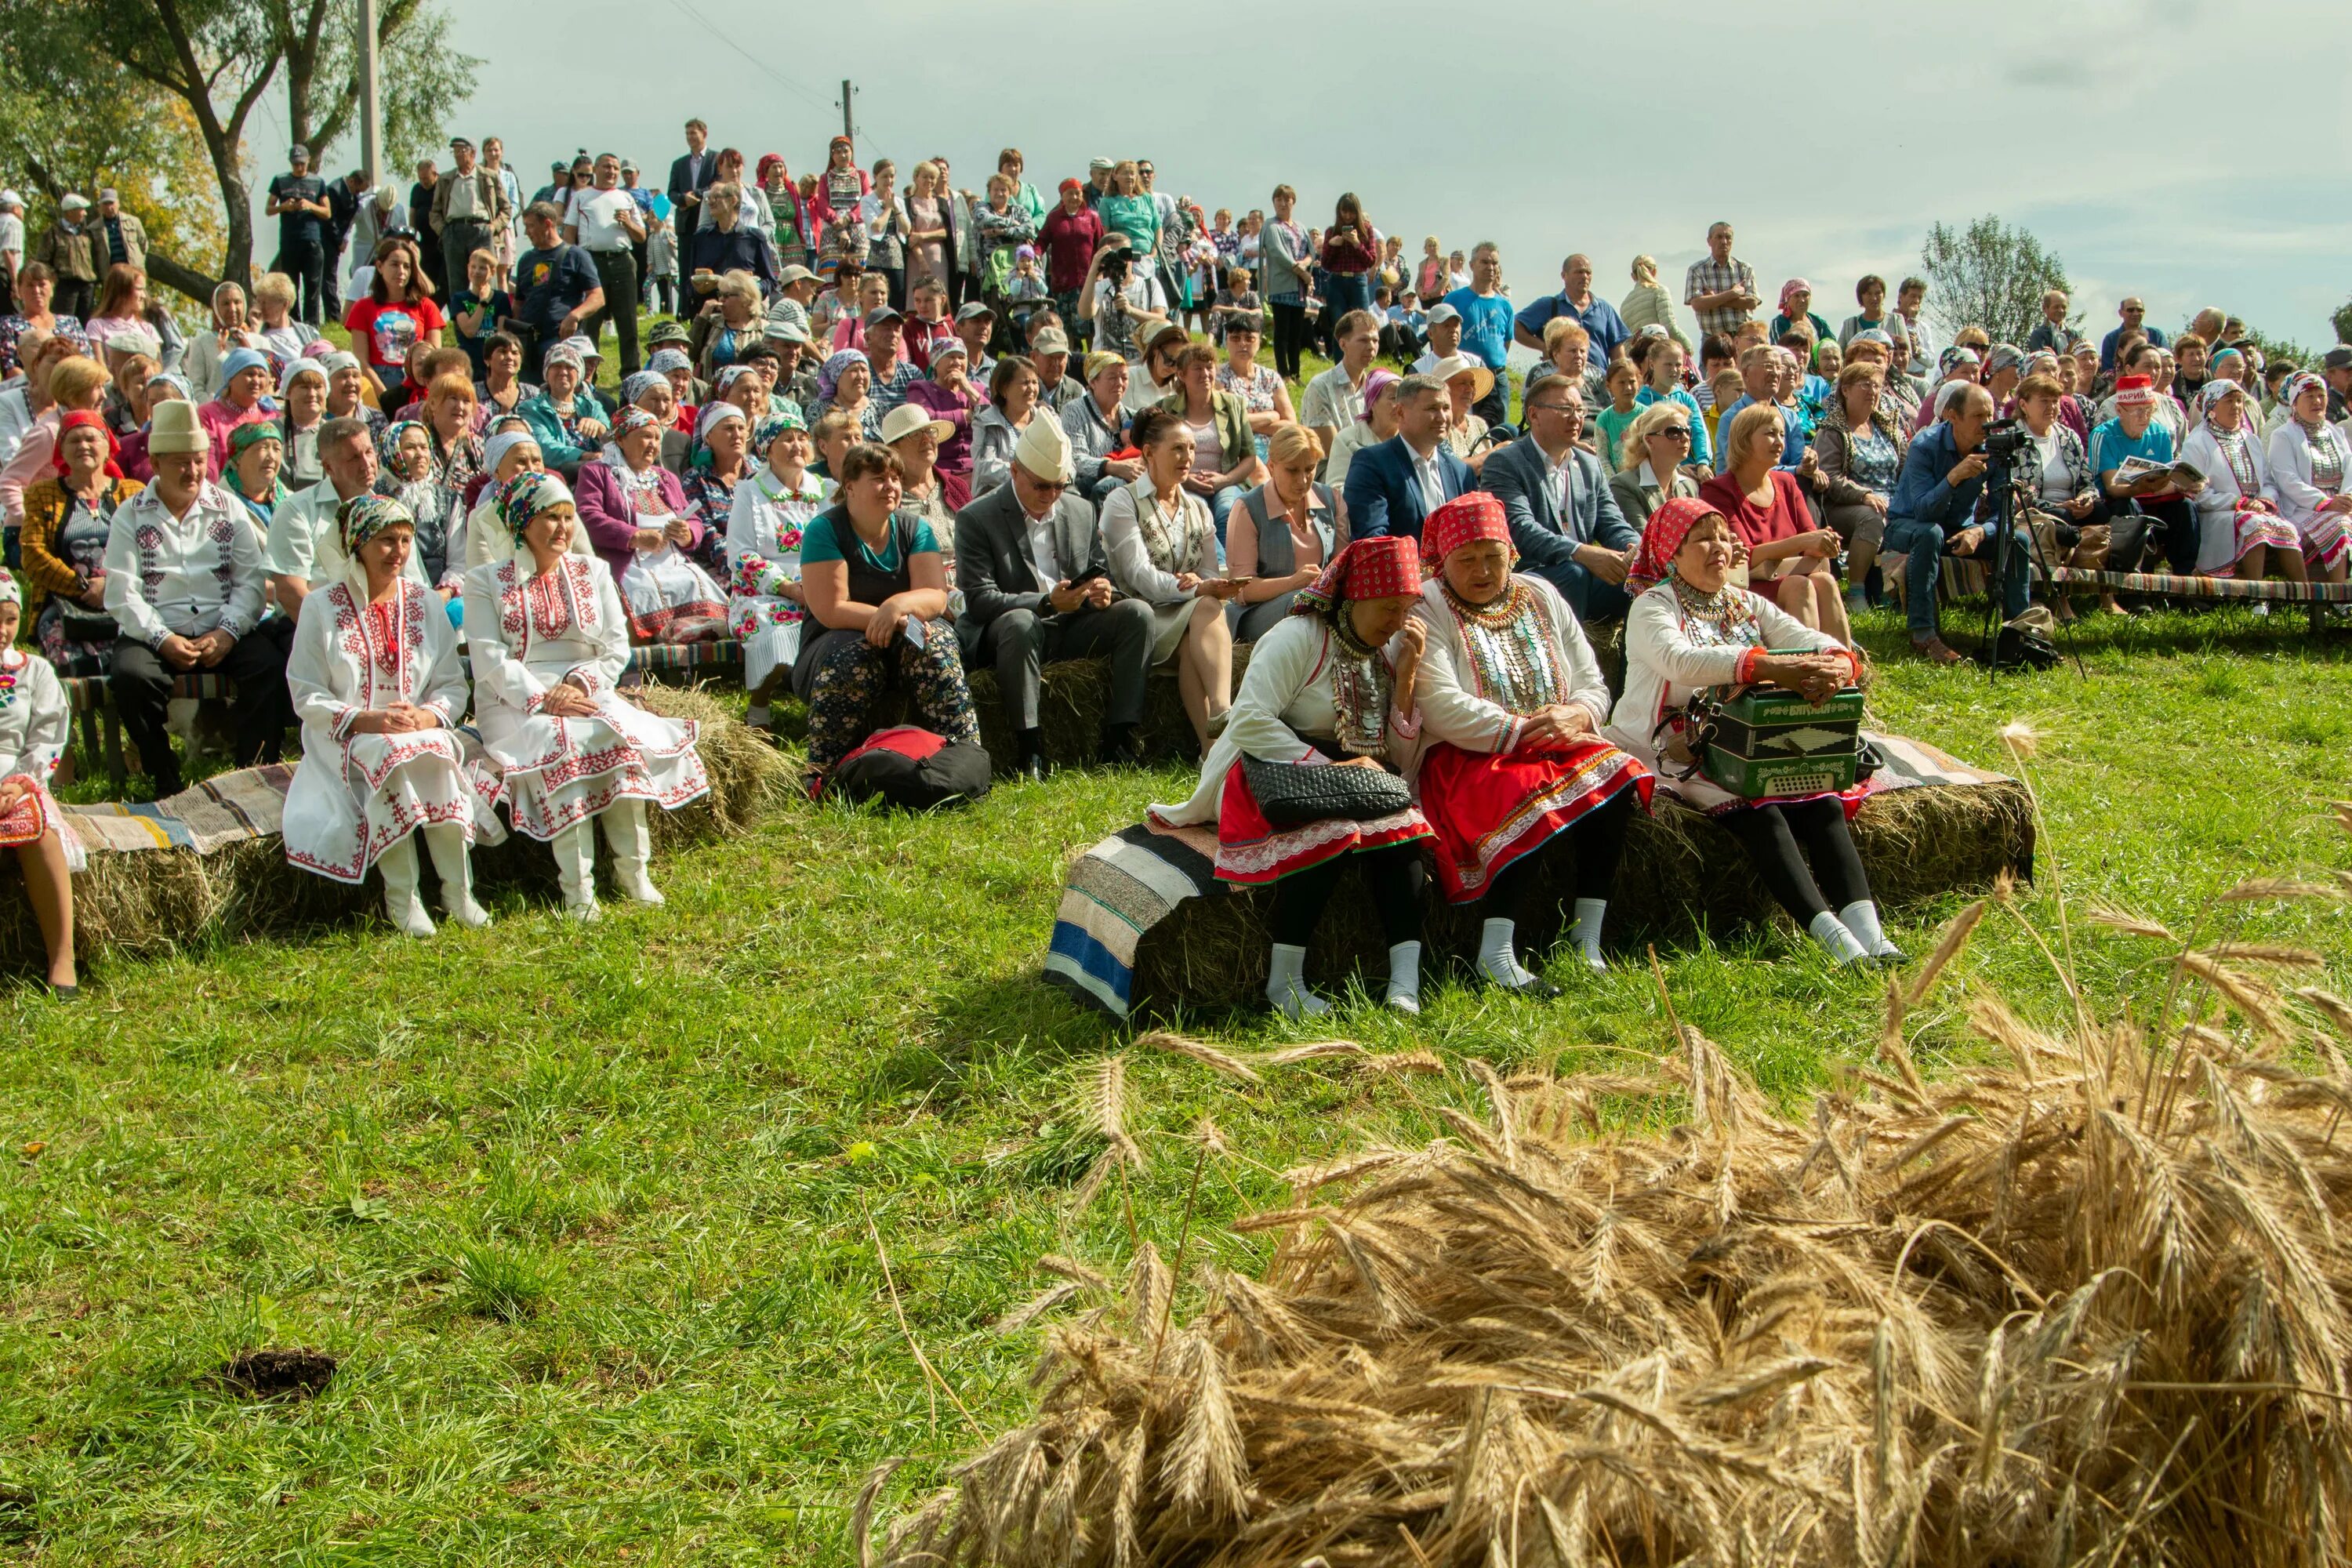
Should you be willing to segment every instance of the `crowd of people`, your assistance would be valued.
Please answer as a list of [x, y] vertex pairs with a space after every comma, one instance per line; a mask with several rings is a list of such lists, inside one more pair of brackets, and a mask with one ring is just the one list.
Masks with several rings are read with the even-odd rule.
[[[180, 788], [174, 678], [214, 670], [232, 683], [235, 761], [275, 760], [299, 726], [302, 756], [285, 818], [289, 859], [349, 883], [377, 870], [395, 925], [429, 934], [413, 836], [422, 832], [451, 919], [477, 925], [467, 847], [512, 829], [551, 845], [570, 911], [594, 916], [593, 823], [602, 820], [621, 890], [647, 902], [648, 808], [679, 806], [705, 787], [693, 728], [648, 714], [623, 689], [633, 644], [739, 641], [755, 725], [786, 690], [806, 704], [813, 791], [867, 741], [887, 692], [949, 742], [978, 742], [968, 665], [992, 668], [1024, 776], [1044, 777], [1041, 671], [1057, 660], [1108, 659], [1100, 760], [1134, 762], [1150, 673], [1171, 668], [1204, 765], [1197, 793], [1162, 819], [1218, 825], [1221, 877], [1276, 884], [1273, 1002], [1317, 1012], [1298, 964], [1345, 856], [1360, 852], [1392, 942], [1391, 1000], [1412, 1006], [1423, 840], [1449, 900], [1490, 908], [1481, 973], [1509, 990], [1547, 991], [1514, 948], [1541, 861], [1571, 853], [1572, 937], [1593, 963], [1625, 821], [1662, 784], [1735, 833], [1786, 910], [1841, 963], [1891, 956], [1843, 823], [1851, 794], [1748, 801], [1675, 765], [1675, 718], [1698, 693], [1759, 681], [1823, 697], [1858, 674], [1852, 616], [1895, 593], [1923, 658], [1957, 660], [1938, 628], [1944, 560], [1985, 560], [2012, 622], [2075, 612], [2051, 574], [2060, 564], [2343, 582], [2352, 500], [2352, 345], [2307, 368], [2264, 363], [2242, 323], [2211, 309], [2169, 338], [2133, 299], [2094, 342], [2054, 290], [2024, 344], [1929, 328], [1924, 281], [1864, 277], [1834, 331], [1802, 278], [1767, 299], [1721, 223], [1675, 298], [1646, 255], [1612, 306], [1585, 255], [1566, 258], [1558, 292], [1515, 301], [1496, 245], [1407, 249], [1347, 194], [1311, 228], [1287, 184], [1240, 216], [1158, 190], [1150, 161], [1100, 158], [1043, 195], [1009, 148], [977, 191], [955, 186], [945, 158], [862, 165], [844, 137], [808, 174], [713, 143], [698, 119], [658, 190], [614, 154], [562, 160], [527, 201], [495, 137], [420, 167], [407, 202], [358, 176], [322, 182], [300, 146], [268, 188], [279, 251], [264, 277], [222, 282], [192, 335], [149, 293], [136, 218], [70, 195], [29, 250], [15, 192], [0, 193], [0, 493], [10, 568], [0, 612], [0, 843], [16, 846], [53, 947], [52, 985], [73, 987], [68, 842], [45, 789], [65, 745], [61, 679], [103, 678], [159, 798]], [[1624, 693], [1612, 701], [1584, 628], [1623, 622]], [[2016, 420], [2009, 498], [1989, 491], [1988, 429]]]

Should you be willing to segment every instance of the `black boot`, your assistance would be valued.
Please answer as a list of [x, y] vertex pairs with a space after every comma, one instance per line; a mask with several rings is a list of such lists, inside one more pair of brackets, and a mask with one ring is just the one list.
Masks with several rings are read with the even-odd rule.
[[1136, 766], [1142, 763], [1141, 750], [1136, 732], [1139, 726], [1129, 723], [1105, 726], [1099, 753], [1101, 763], [1107, 766]]
[[1018, 731], [1014, 772], [1016, 777], [1037, 782], [1045, 781], [1051, 770], [1044, 755], [1042, 729], [1025, 729]]

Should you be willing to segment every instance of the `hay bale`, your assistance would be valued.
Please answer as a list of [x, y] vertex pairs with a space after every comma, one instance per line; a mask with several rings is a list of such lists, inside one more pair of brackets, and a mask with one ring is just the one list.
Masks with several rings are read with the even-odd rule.
[[[1948, 893], [1988, 889], [2004, 870], [2030, 880], [2034, 833], [2030, 798], [2021, 785], [2008, 782], [1963, 787], [1924, 786], [1874, 795], [1853, 822], [1856, 846], [1881, 906], [1899, 911]], [[1651, 942], [1682, 946], [1703, 932], [1720, 935], [1759, 923], [1794, 929], [1765, 890], [1736, 840], [1715, 823], [1659, 791], [1651, 816], [1635, 815], [1610, 908], [1607, 945], [1623, 952]], [[1258, 1006], [1266, 976], [1272, 891], [1250, 889], [1186, 900], [1139, 938], [1133, 967], [1132, 1005], [1136, 1015]], [[1385, 971], [1385, 943], [1371, 900], [1345, 879], [1310, 946], [1306, 973], [1319, 985], [1339, 987], [1352, 974], [1370, 987]], [[1475, 955], [1485, 908], [1446, 904], [1431, 876], [1423, 936], [1428, 960], [1467, 969]], [[1568, 892], [1538, 873], [1537, 907], [1545, 913], [1520, 931], [1522, 942], [1537, 952], [1548, 952], [1561, 936], [1560, 903]]]
[[[2332, 995], [2296, 1016], [2263, 976], [2198, 953], [2250, 1026], [2230, 1037], [2200, 993], [2174, 1038], [2149, 1042], [2128, 1019], [2085, 1019], [2061, 1039], [2024, 1027], [1996, 995], [1970, 1010], [1999, 1063], [1928, 1083], [1903, 1051], [1903, 1010], [1890, 1005], [1881, 1073], [1784, 1119], [1714, 1044], [1685, 1026], [1658, 1073], [1501, 1078], [1473, 1058], [1486, 1106], [1440, 1110], [1448, 1135], [1421, 1148], [1371, 1148], [1286, 1173], [1286, 1200], [1230, 1227], [1275, 1240], [1268, 1262], [1181, 1279], [1145, 1243], [1120, 1287], [1078, 1259], [1045, 1259], [1062, 1282], [1003, 1320], [1009, 1329], [1049, 1318], [1035, 1417], [990, 1442], [888, 1531], [884, 1568], [1114, 1568], [1124, 1563], [1528, 1565], [2198, 1563], [2300, 1568], [2340, 1563], [2352, 1506], [2352, 1410], [2342, 1358], [2352, 1339], [2352, 1144], [2337, 1135], [2343, 1082], [2288, 1066], [2290, 1038], [2340, 1065], [2347, 1035]], [[1202, 1303], [1189, 1321], [1169, 1310], [1187, 1285]]]
[[[77, 952], [86, 957], [154, 958], [215, 942], [287, 935], [365, 918], [380, 908], [381, 885], [373, 879], [356, 889], [295, 868], [287, 861], [275, 834], [230, 844], [205, 857], [185, 848], [90, 853], [88, 869], [74, 879]], [[701, 689], [648, 687], [636, 695], [643, 707], [666, 716], [699, 721], [698, 745], [711, 784], [709, 795], [678, 812], [654, 814], [657, 850], [716, 841], [746, 831], [790, 795], [792, 765], [767, 739], [743, 727], [721, 700]], [[477, 847], [473, 858], [477, 886], [486, 890], [517, 887], [532, 898], [554, 896], [554, 863], [543, 846], [511, 834], [499, 847]], [[26, 969], [43, 963], [45, 952], [12, 855], [0, 855], [0, 969]], [[427, 860], [425, 879], [429, 889], [435, 879]]]

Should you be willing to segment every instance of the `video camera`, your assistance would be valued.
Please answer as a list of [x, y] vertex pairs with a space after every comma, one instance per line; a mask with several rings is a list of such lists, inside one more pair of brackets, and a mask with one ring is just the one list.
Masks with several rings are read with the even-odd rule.
[[2016, 417], [1993, 421], [1985, 429], [1982, 449], [1989, 466], [2010, 466], [2026, 450], [2032, 440], [2030, 434]]

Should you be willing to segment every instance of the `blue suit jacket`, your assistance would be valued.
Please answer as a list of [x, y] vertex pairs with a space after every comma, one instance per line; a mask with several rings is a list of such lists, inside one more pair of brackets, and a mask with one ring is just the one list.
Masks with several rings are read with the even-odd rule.
[[[1393, 534], [1419, 540], [1427, 513], [1414, 473], [1412, 451], [1401, 435], [1356, 451], [1343, 488], [1353, 539]], [[1475, 478], [1466, 464], [1442, 445], [1436, 456], [1444, 492], [1443, 500], [1450, 500], [1476, 488]]]
[[1605, 619], [1623, 612], [1630, 602], [1619, 587], [1595, 578], [1573, 559], [1576, 547], [1589, 543], [1621, 552], [1632, 548], [1639, 540], [1611, 491], [1597, 458], [1579, 448], [1572, 455], [1565, 516], [1554, 506], [1545, 479], [1550, 464], [1532, 437], [1524, 437], [1489, 455], [1481, 471], [1479, 487], [1502, 500], [1522, 569], [1553, 583], [1580, 619]]

